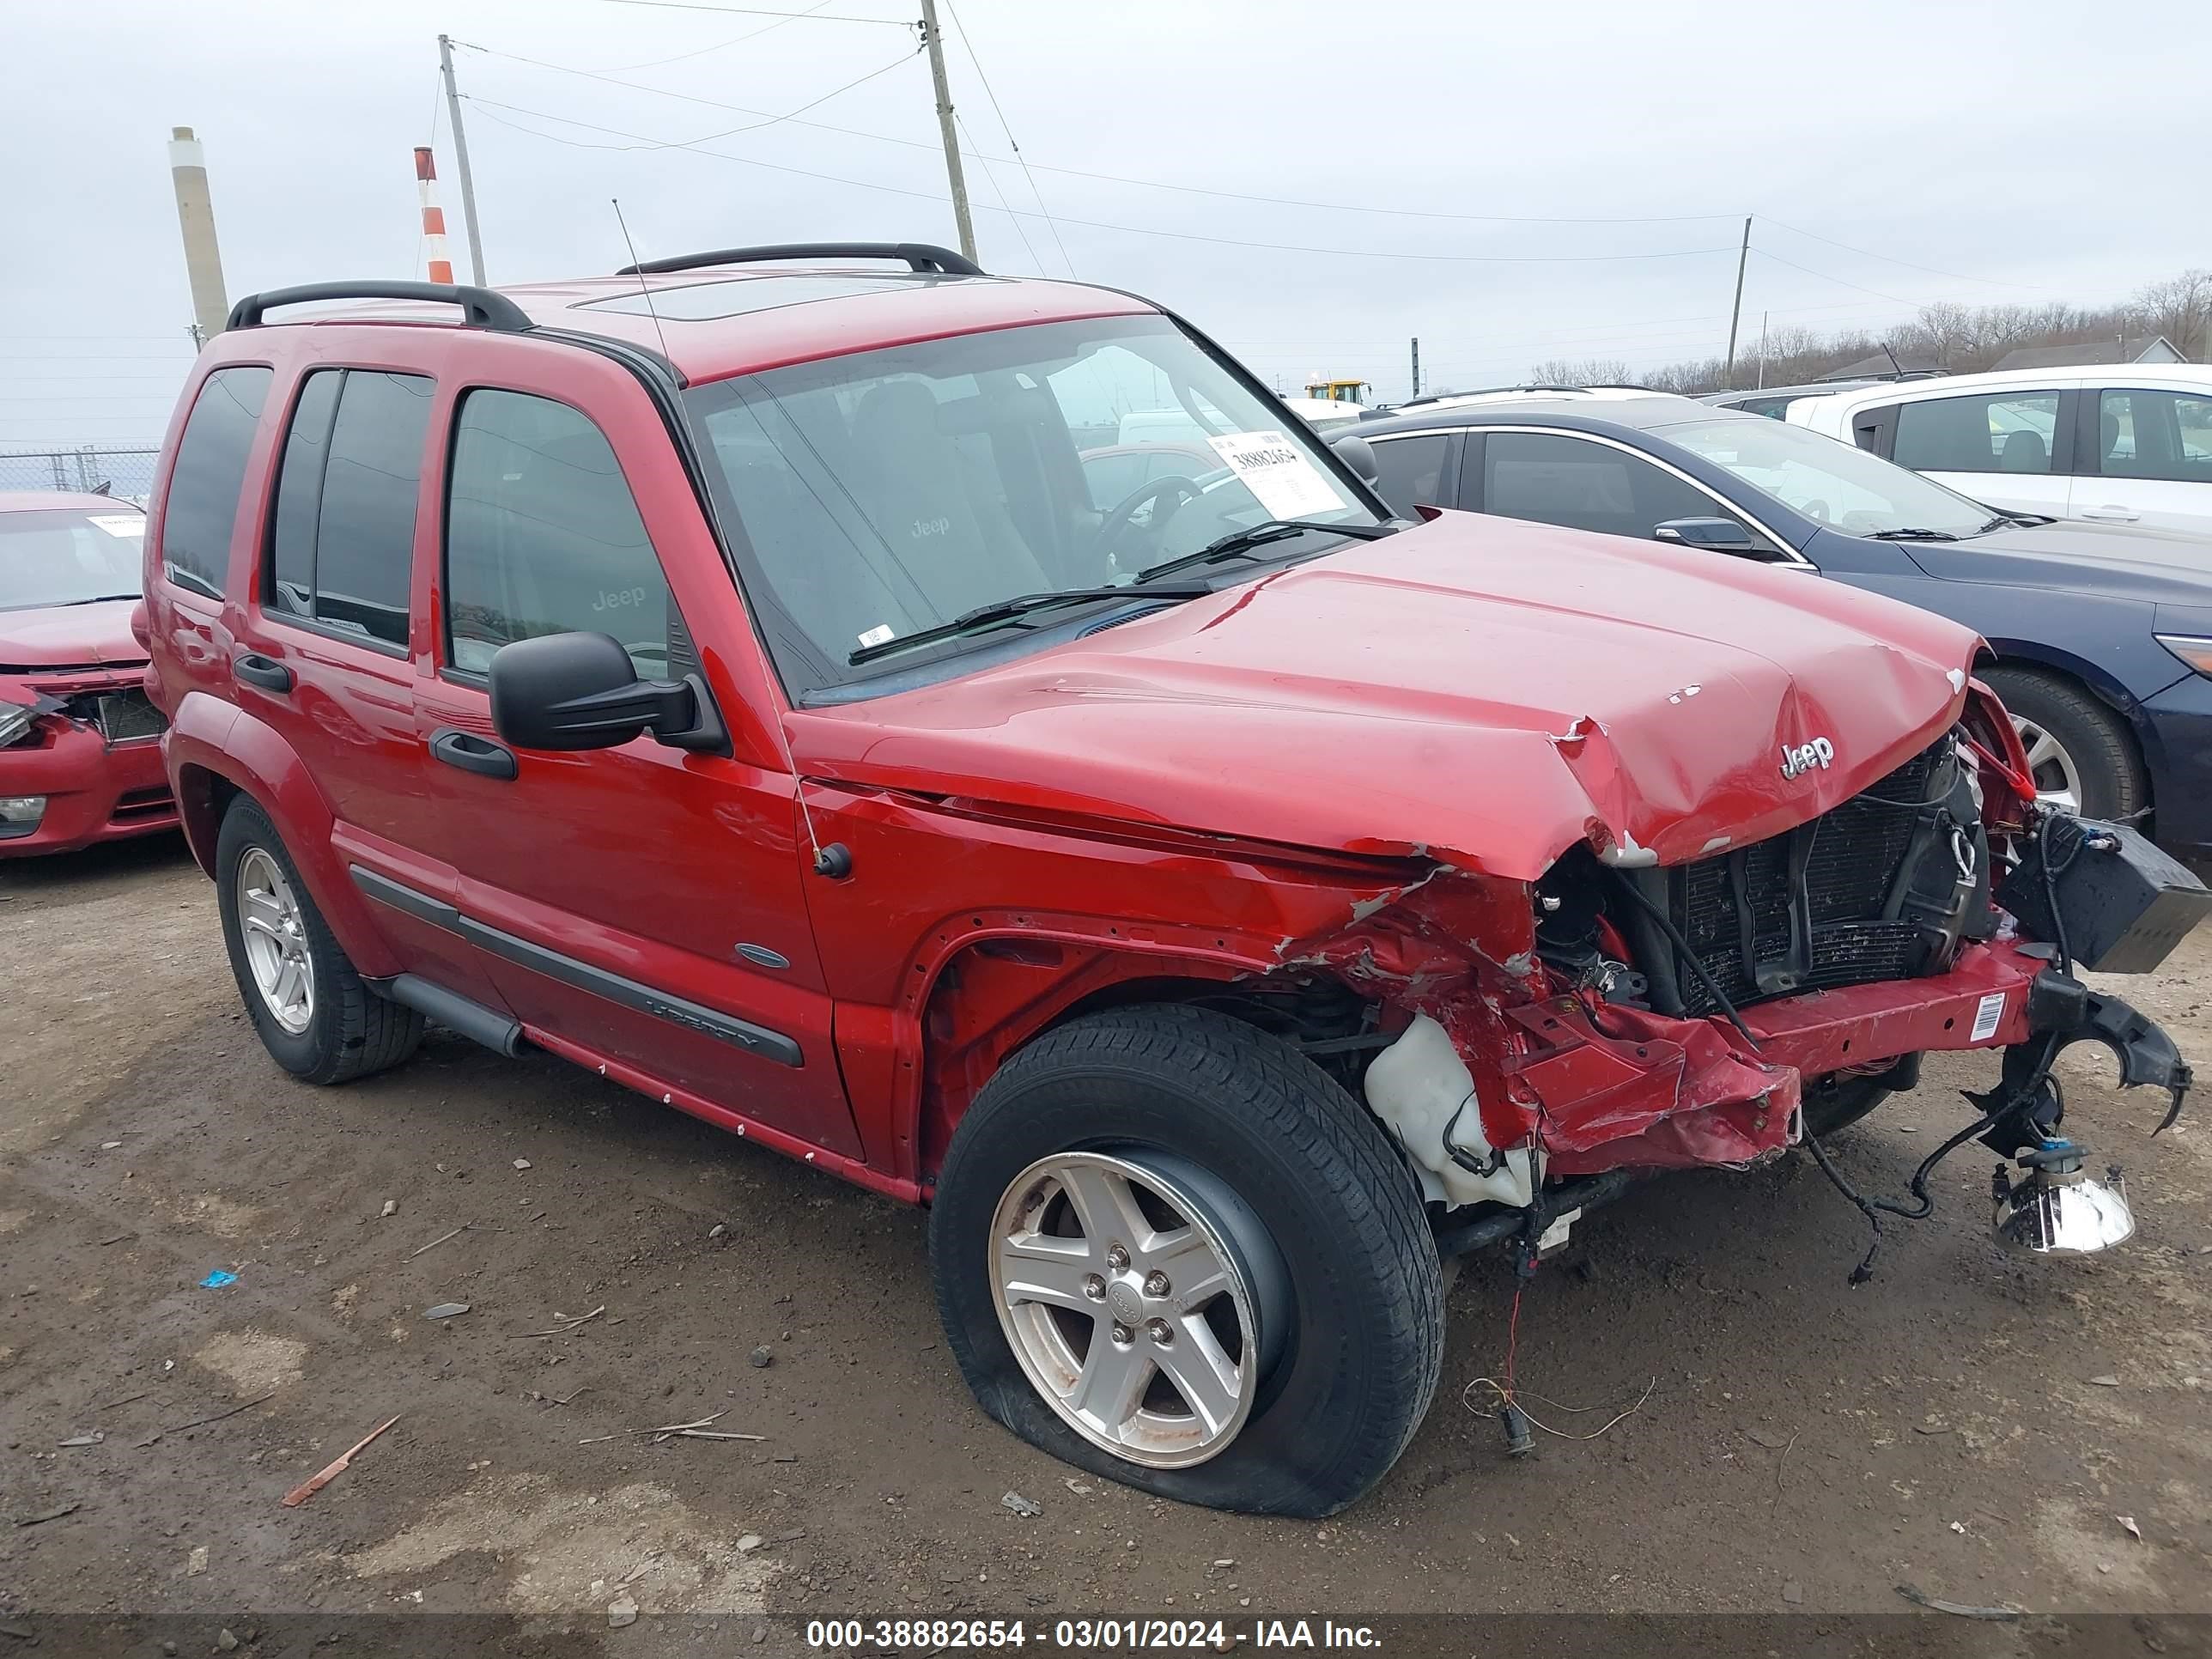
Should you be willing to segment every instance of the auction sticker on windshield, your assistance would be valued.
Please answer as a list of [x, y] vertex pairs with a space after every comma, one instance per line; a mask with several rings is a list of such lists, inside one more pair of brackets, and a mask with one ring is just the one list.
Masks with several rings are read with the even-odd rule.
[[88, 514], [88, 522], [112, 537], [143, 538], [145, 524], [145, 515], [135, 513], [125, 514]]
[[1207, 441], [1226, 465], [1233, 471], [1271, 517], [1290, 519], [1344, 509], [1346, 504], [1313, 462], [1279, 431], [1264, 430], [1212, 436]]

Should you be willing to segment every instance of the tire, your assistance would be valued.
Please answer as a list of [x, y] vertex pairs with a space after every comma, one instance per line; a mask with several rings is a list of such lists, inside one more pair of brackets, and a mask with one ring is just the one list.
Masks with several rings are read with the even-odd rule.
[[[358, 975], [325, 921], [265, 811], [249, 796], [235, 797], [221, 825], [216, 848], [216, 875], [224, 940], [242, 1000], [270, 1055], [291, 1074], [319, 1085], [343, 1083], [393, 1066], [413, 1054], [425, 1029], [422, 1015], [377, 994]], [[272, 867], [283, 882], [297, 930], [292, 936], [307, 968], [306, 1000], [298, 1006], [299, 1029], [290, 1029], [258, 981], [242, 915], [240, 872], [250, 862], [264, 875]]]
[[2118, 715], [2076, 681], [2040, 670], [2008, 665], [1990, 669], [1983, 676], [2023, 730], [2024, 742], [2038, 732], [2046, 734], [2055, 745], [2053, 756], [2035, 769], [2039, 793], [2054, 799], [2069, 766], [2078, 781], [2071, 809], [2085, 817], [2122, 819], [2141, 811], [2148, 803], [2147, 781], [2132, 737]]
[[[985, 1412], [1031, 1444], [1086, 1471], [1177, 1501], [1243, 1512], [1314, 1517], [1336, 1513], [1373, 1487], [1400, 1456], [1430, 1404], [1442, 1367], [1443, 1291], [1440, 1264], [1417, 1187], [1379, 1126], [1332, 1079], [1283, 1042], [1222, 1014], [1178, 1006], [1144, 1006], [1088, 1017], [1048, 1032], [1014, 1054], [980, 1093], [953, 1134], [936, 1188], [929, 1226], [933, 1277], [949, 1346]], [[1249, 1409], [1213, 1448], [1164, 1468], [1109, 1448], [1073, 1425], [1024, 1369], [993, 1276], [1007, 1217], [1047, 1217], [1073, 1196], [1050, 1179], [1031, 1186], [1036, 1170], [1073, 1159], [1122, 1164], [1160, 1191], [1178, 1187], [1226, 1242], [1257, 1310], [1256, 1361], [1243, 1395]], [[1125, 1303], [1109, 1315], [1052, 1314], [1083, 1340], [1082, 1358], [1122, 1319]], [[1040, 1191], [1060, 1193], [1039, 1208], [1024, 1207]]]
[[1802, 1106], [1806, 1134], [1821, 1139], [1870, 1115], [1893, 1091], [1883, 1076], [1822, 1079], [1806, 1091]]

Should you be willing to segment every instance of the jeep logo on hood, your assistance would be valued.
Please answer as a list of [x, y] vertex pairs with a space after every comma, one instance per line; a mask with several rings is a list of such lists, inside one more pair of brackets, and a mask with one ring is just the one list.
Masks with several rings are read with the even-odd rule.
[[1834, 758], [1835, 748], [1830, 738], [1820, 735], [1802, 745], [1793, 746], [1785, 744], [1781, 747], [1782, 761], [1780, 770], [1784, 780], [1793, 780], [1815, 767], [1826, 769]]

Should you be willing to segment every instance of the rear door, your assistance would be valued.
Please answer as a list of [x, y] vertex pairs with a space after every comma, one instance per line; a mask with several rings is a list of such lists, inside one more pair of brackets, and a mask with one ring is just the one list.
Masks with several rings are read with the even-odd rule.
[[1382, 436], [1370, 441], [1378, 474], [1378, 491], [1395, 513], [1403, 518], [1413, 518], [1420, 506], [1451, 506], [1452, 481], [1456, 476], [1456, 432], [1429, 432]]
[[[691, 1108], [722, 1109], [848, 1156], [861, 1151], [831, 1050], [830, 1002], [805, 909], [795, 786], [774, 728], [761, 658], [726, 566], [655, 406], [627, 368], [584, 350], [488, 337], [475, 347], [483, 366], [441, 406], [442, 551], [431, 605], [437, 670], [421, 696], [439, 855], [459, 872], [453, 926], [533, 1036], [576, 1059], [608, 1058]], [[623, 643], [643, 678], [698, 677], [732, 731], [730, 754], [678, 750], [647, 736], [610, 750], [560, 753], [509, 750], [492, 729], [486, 678], [495, 652], [514, 640], [563, 631], [604, 632]]]
[[1887, 434], [1887, 457], [1971, 498], [2008, 510], [2063, 517], [2069, 513], [2073, 454], [2072, 404], [2077, 393], [2056, 387], [1906, 399], [1894, 405], [1894, 421]]
[[2212, 387], [2188, 390], [2107, 387], [2084, 390], [2077, 428], [2077, 473], [2072, 482], [2070, 515], [2082, 520], [2212, 534]]
[[[428, 633], [413, 623], [418, 543], [428, 548], [436, 511], [422, 501], [437, 380], [402, 331], [385, 330], [374, 356], [318, 355], [288, 391], [268, 510], [232, 666], [240, 706], [275, 727], [300, 757], [333, 810], [333, 847], [348, 867], [450, 901], [456, 873], [428, 850], [426, 763], [416, 718], [417, 659], [429, 650]], [[380, 913], [383, 930], [408, 969], [497, 1006], [497, 993], [447, 933], [404, 913]]]

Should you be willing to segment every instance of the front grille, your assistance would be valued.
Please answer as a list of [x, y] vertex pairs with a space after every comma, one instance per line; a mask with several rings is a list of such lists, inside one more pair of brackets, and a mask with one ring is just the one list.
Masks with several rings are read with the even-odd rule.
[[133, 686], [114, 690], [80, 692], [64, 699], [69, 717], [96, 726], [109, 744], [158, 737], [167, 727], [165, 717], [141, 687]]
[[[1915, 833], [1916, 814], [1886, 803], [1918, 805], [1926, 798], [1932, 776], [1951, 748], [1948, 736], [1863, 793], [1795, 831], [1669, 871], [1668, 899], [1672, 919], [1709, 976], [1737, 1006], [1806, 989], [1829, 988], [1911, 975], [1924, 953], [1924, 932], [1917, 921], [1882, 918]], [[1791, 960], [1793, 865], [1802, 860], [1809, 947], [1795, 984], [1776, 982]], [[1698, 975], [1680, 963], [1676, 977], [1685, 1013], [1699, 1017], [1718, 1012], [1721, 1004]]]

